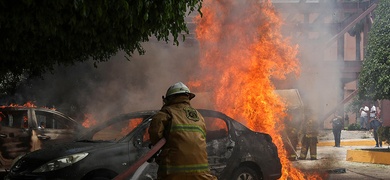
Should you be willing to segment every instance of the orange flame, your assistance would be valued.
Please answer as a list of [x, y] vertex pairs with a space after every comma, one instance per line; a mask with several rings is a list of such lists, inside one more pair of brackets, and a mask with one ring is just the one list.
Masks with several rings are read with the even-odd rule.
[[37, 107], [33, 102], [29, 101], [27, 102], [23, 105], [16, 104], [14, 103], [9, 104], [11, 105], [6, 106], [4, 105], [0, 106], [0, 108], [13, 107]]
[[288, 159], [280, 133], [284, 128], [282, 120], [286, 115], [286, 106], [274, 92], [275, 88], [270, 78], [285, 79], [287, 75], [292, 74], [298, 76], [300, 72], [297, 56], [298, 47], [289, 45], [289, 40], [281, 36], [281, 29], [282, 21], [273, 7], [270, 1], [261, 2], [253, 0], [242, 1], [238, 0], [205, 0], [202, 9], [203, 16], [195, 19], [197, 23], [196, 35], [199, 41], [201, 74], [187, 84], [198, 91], [207, 91], [213, 95], [213, 101], [215, 108], [238, 120], [247, 119], [241, 122], [247, 125], [250, 129], [270, 134], [278, 148], [278, 152], [282, 165], [282, 179], [322, 179], [315, 175], [306, 175], [294, 167]]
[[128, 122], [128, 126], [122, 128], [121, 130], [121, 134], [124, 135], [128, 134], [131, 131], [141, 123], [143, 119], [141, 118], [137, 118]]
[[[21, 105], [13, 103], [11, 103], [11, 104], [7, 106], [3, 105], [0, 106], [0, 108], [13, 107], [24, 107], [31, 108], [35, 108], [37, 107], [33, 102], [29, 101], [25, 103], [26, 104]], [[43, 106], [42, 108], [44, 108], [52, 110], [56, 110], [56, 108], [52, 107], [54, 108], [51, 108]]]
[[95, 120], [92, 114], [84, 114], [84, 120], [82, 124], [83, 127], [88, 128], [93, 126], [97, 124], [96, 118]]
[[28, 128], [28, 117], [27, 116], [23, 116], [23, 126], [24, 128]]
[[26, 103], [22, 106], [27, 107], [37, 107], [35, 104], [30, 101]]
[[2, 121], [5, 116], [1, 111], [0, 114], [0, 123]]

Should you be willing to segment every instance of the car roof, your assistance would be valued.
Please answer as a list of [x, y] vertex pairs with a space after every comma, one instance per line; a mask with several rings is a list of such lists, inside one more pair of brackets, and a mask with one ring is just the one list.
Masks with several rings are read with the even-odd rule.
[[63, 117], [72, 121], [75, 123], [80, 124], [79, 122], [68, 116], [61, 112], [56, 110], [43, 107], [33, 107], [15, 106], [0, 106], [0, 111], [14, 111], [31, 110], [47, 112], [58, 115], [59, 116]]

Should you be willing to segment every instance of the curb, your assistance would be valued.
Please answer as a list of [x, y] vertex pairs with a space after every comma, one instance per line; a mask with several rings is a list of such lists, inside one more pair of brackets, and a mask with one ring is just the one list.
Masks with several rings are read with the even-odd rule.
[[[365, 139], [352, 139], [350, 140], [341, 140], [340, 143], [341, 146], [370, 146], [374, 147], [376, 143], [375, 140]], [[317, 145], [318, 146], [333, 146], [335, 145], [334, 141], [319, 141]]]
[[383, 164], [390, 165], [390, 152], [383, 152], [367, 149], [361, 149], [359, 150], [347, 150], [347, 154], [346, 159], [347, 161], [358, 162], [368, 163], [379, 164]]

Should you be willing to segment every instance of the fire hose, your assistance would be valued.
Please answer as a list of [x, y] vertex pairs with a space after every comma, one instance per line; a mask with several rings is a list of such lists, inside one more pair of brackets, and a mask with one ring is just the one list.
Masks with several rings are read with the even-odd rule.
[[297, 157], [299, 157], [299, 155], [297, 151], [296, 150], [296, 146], [295, 148], [291, 141], [286, 132], [284, 130], [283, 133], [285, 136], [287, 140], [288, 144], [292, 149]]
[[157, 142], [151, 149], [150, 151], [149, 151], [144, 155], [137, 161], [133, 164], [126, 170], [120, 174], [113, 178], [113, 180], [123, 180], [127, 179], [133, 175], [136, 170], [144, 163], [149, 159], [153, 157], [153, 155], [157, 153], [162, 147], [166, 142], [166, 140], [167, 139], [163, 138]]
[[297, 148], [293, 146], [289, 137], [287, 137], [288, 143], [290, 145], [294, 152], [297, 158], [298, 156], [299, 158], [299, 155], [297, 151], [295, 149]]

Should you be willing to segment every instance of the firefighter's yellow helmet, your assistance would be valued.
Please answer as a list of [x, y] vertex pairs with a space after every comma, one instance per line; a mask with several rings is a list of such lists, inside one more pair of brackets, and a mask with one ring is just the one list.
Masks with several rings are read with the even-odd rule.
[[180, 82], [179, 82], [169, 87], [166, 93], [166, 97], [168, 97], [175, 94], [188, 94], [190, 99], [194, 98], [195, 96], [195, 94], [191, 93], [189, 89], [184, 83]]

